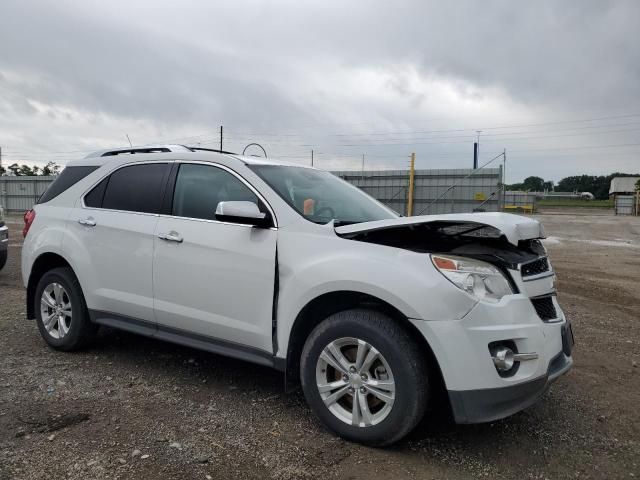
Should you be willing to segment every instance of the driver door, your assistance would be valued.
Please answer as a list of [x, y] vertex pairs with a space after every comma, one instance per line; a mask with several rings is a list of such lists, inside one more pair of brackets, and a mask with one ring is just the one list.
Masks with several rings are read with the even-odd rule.
[[217, 221], [215, 215], [217, 204], [223, 201], [250, 201], [260, 204], [258, 197], [240, 177], [225, 167], [208, 164], [179, 163], [173, 186], [173, 198], [170, 216], [161, 216], [156, 227], [153, 269], [154, 311], [160, 334], [186, 335], [195, 340], [233, 348], [239, 345], [253, 348], [266, 355], [272, 355], [272, 307], [274, 288], [276, 239], [277, 231], [273, 228], [259, 228], [241, 224]]

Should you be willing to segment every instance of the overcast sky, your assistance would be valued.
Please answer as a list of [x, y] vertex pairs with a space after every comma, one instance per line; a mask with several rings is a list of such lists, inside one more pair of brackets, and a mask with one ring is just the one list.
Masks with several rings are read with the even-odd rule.
[[44, 164], [51, 159], [63, 164], [92, 150], [127, 145], [126, 133], [135, 144], [171, 142], [217, 147], [220, 124], [225, 128], [224, 148], [240, 152], [248, 142], [260, 142], [271, 156], [308, 164], [313, 148], [316, 166], [328, 169], [360, 169], [362, 153], [368, 168], [407, 168], [410, 152], [416, 151], [418, 168], [470, 168], [475, 131], [480, 129], [481, 161], [487, 161], [506, 148], [508, 183], [533, 175], [555, 180], [575, 173], [640, 172], [640, 1], [395, 1], [160, 1], [71, 1], [1, 0], [0, 5], [0, 141], [4, 163]]

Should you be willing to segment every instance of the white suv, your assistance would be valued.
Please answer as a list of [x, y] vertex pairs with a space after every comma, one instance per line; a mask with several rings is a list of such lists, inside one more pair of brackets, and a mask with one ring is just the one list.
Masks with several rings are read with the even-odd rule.
[[555, 298], [554, 274], [542, 245], [543, 229], [536, 220], [503, 213], [476, 213], [402, 218], [355, 187], [324, 171], [278, 161], [172, 145], [101, 152], [70, 163], [25, 219], [25, 240], [22, 252], [22, 272], [27, 292], [27, 318], [34, 318], [45, 341], [58, 350], [73, 350], [87, 344], [100, 324], [272, 367], [285, 372], [289, 384], [299, 381], [311, 409], [327, 427], [345, 438], [372, 445], [387, 445], [400, 439], [415, 427], [438, 392], [446, 393], [454, 420], [460, 423], [486, 422], [508, 416], [536, 402], [553, 380], [571, 368], [572, 332]]

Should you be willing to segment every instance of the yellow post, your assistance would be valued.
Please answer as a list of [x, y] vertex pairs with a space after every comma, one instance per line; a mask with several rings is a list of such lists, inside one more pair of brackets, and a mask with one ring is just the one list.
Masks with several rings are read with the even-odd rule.
[[412, 153], [411, 156], [409, 176], [409, 184], [408, 199], [407, 216], [412, 216], [413, 212], [413, 205], [414, 187], [415, 165], [415, 153]]

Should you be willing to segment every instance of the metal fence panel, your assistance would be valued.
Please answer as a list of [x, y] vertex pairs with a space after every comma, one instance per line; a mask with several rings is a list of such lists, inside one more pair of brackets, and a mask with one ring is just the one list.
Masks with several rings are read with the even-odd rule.
[[504, 205], [506, 209], [515, 208], [521, 208], [530, 209], [534, 210], [536, 205], [537, 200], [539, 193], [534, 192], [516, 191], [506, 191], [504, 194]]
[[[479, 170], [465, 169], [434, 169], [416, 170], [414, 180], [414, 214], [435, 214], [472, 212], [475, 208], [487, 211], [500, 211], [504, 204], [501, 189], [502, 168], [484, 168]], [[382, 171], [337, 171], [333, 173], [366, 192], [399, 213], [407, 214], [409, 170], [384, 170]], [[18, 177], [2, 176], [0, 180], [0, 203], [9, 212], [22, 212], [30, 209], [55, 178], [42, 176], [32, 177], [22, 176]]]
[[[414, 180], [414, 214], [435, 214], [472, 212], [475, 208], [487, 211], [499, 211], [502, 205], [501, 184], [502, 172], [501, 168], [485, 168], [480, 170], [464, 169], [440, 169], [416, 170]], [[332, 173], [361, 189], [399, 213], [407, 214], [409, 172], [406, 170], [389, 170], [385, 171], [336, 171]]]
[[0, 204], [4, 207], [7, 212], [23, 212], [30, 209], [53, 181], [57, 177], [53, 176], [35, 176], [31, 177], [23, 176], [0, 176]]

